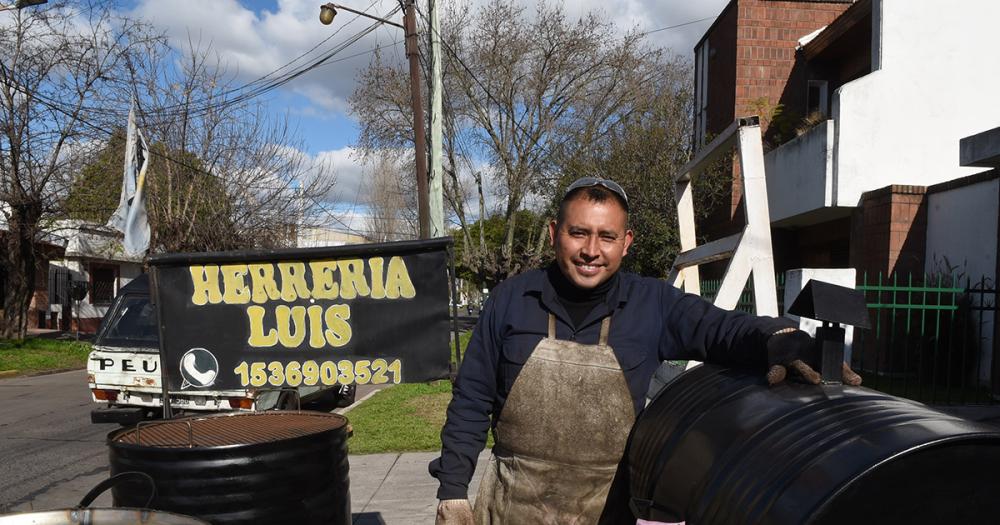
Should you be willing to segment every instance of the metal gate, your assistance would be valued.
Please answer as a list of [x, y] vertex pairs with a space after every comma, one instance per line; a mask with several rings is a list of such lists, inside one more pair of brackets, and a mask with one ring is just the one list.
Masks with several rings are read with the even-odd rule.
[[858, 289], [865, 291], [873, 328], [855, 339], [852, 366], [864, 376], [865, 386], [930, 404], [994, 404], [1000, 401], [1000, 383], [997, 379], [998, 347], [996, 334], [997, 292], [992, 280], [985, 277], [975, 280], [943, 276], [878, 274], [874, 276], [864, 275]]

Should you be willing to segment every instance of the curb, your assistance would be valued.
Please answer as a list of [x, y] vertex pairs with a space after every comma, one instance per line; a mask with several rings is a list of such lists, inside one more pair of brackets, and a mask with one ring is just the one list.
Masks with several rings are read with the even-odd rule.
[[385, 388], [393, 385], [387, 385], [387, 386], [371, 391], [360, 399], [356, 400], [353, 404], [347, 407], [337, 409], [332, 412], [334, 413], [342, 415], [347, 413]]
[[0, 371], [0, 379], [5, 378], [9, 378], [17, 376], [20, 374], [19, 370], [2, 370], [4, 371]]

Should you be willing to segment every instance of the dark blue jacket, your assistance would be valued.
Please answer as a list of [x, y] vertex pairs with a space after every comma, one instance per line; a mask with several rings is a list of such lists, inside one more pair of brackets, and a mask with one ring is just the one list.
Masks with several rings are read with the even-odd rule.
[[474, 471], [477, 456], [484, 448], [492, 414], [499, 414], [517, 375], [539, 341], [547, 335], [547, 316], [550, 311], [557, 317], [556, 338], [597, 345], [602, 318], [611, 315], [609, 341], [624, 372], [637, 414], [645, 405], [645, 395], [652, 375], [663, 360], [689, 359], [739, 366], [764, 368], [766, 362], [765, 341], [773, 332], [795, 324], [788, 320], [753, 316], [741, 312], [719, 309], [697, 296], [686, 294], [663, 281], [620, 272], [617, 287], [609, 291], [606, 302], [597, 306], [576, 329], [556, 296], [544, 270], [534, 270], [506, 280], [495, 288], [479, 319], [461, 365], [447, 412], [447, 421], [442, 431], [442, 455], [430, 464], [430, 473], [440, 481], [438, 499], [466, 499], [468, 485]]

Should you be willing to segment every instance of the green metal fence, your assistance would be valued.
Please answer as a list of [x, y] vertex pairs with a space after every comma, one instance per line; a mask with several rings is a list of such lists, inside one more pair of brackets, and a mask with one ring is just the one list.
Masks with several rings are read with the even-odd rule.
[[865, 386], [897, 395], [933, 404], [990, 404], [996, 401], [992, 388], [990, 365], [994, 351], [993, 323], [996, 310], [996, 291], [991, 280], [983, 277], [976, 281], [962, 276], [877, 274], [873, 276], [863, 274], [858, 289], [865, 293], [873, 329], [855, 332], [851, 365], [864, 376]]
[[[756, 314], [755, 302], [753, 292], [753, 280], [749, 279], [741, 294], [735, 309], [749, 313]], [[713, 302], [721, 286], [722, 279], [702, 279], [700, 282], [700, 295], [708, 301]], [[780, 314], [784, 314], [784, 299], [785, 277], [783, 273], [778, 273], [776, 278], [778, 309]]]
[[[994, 385], [992, 365], [994, 355], [1000, 356], [994, 336], [994, 325], [997, 309], [997, 291], [991, 279], [984, 277], [974, 280], [964, 276], [895, 274], [862, 274], [857, 288], [865, 293], [872, 329], [855, 331], [851, 366], [862, 374], [866, 387], [932, 404], [994, 404], [1000, 402], [1000, 385]], [[743, 290], [736, 309], [755, 314], [752, 279]], [[701, 296], [713, 302], [722, 280], [701, 280]], [[777, 275], [779, 311], [783, 313], [784, 275]]]

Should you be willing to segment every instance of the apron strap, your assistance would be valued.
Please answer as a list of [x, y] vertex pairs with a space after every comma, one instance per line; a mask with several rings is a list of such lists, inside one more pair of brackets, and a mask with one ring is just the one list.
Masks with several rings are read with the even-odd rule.
[[548, 318], [548, 338], [553, 339], [555, 338], [556, 330], [556, 319], [553, 313], [549, 313]]
[[599, 339], [599, 345], [607, 345], [608, 338], [610, 325], [610, 316], [606, 316], [602, 321], [601, 329]]

